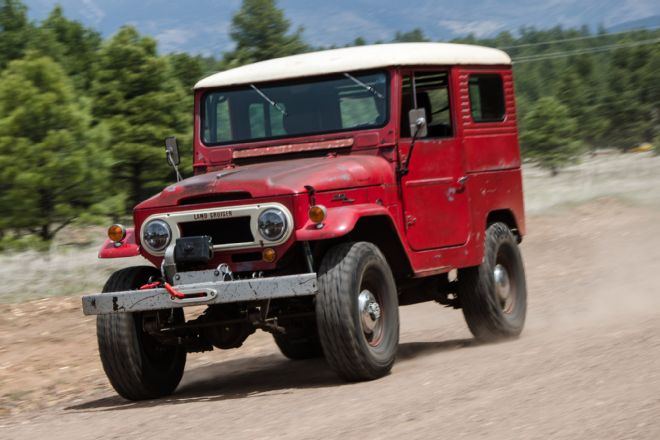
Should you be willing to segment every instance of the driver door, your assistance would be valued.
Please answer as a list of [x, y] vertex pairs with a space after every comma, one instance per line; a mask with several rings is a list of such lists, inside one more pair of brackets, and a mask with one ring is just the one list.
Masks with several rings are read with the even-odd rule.
[[413, 108], [423, 108], [426, 113], [428, 133], [424, 138], [417, 138], [409, 164], [408, 174], [402, 178], [403, 201], [407, 240], [412, 249], [418, 251], [460, 245], [466, 243], [470, 229], [470, 216], [465, 185], [461, 142], [456, 138], [449, 86], [450, 82], [449, 71], [436, 71], [422, 70], [418, 71], [403, 72], [401, 88], [401, 134], [400, 147], [402, 153], [409, 154], [412, 136], [408, 118], [408, 111]]

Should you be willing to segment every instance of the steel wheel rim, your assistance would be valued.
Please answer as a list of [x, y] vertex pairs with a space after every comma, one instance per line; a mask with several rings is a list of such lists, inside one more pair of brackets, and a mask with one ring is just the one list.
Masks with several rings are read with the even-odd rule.
[[503, 313], [510, 314], [513, 310], [515, 306], [517, 291], [515, 281], [515, 274], [512, 270], [510, 259], [503, 253], [498, 253], [495, 266], [493, 270], [493, 275], [496, 299]]
[[385, 311], [382, 304], [382, 296], [377, 281], [366, 272], [360, 287], [357, 304], [360, 326], [363, 336], [368, 344], [373, 347], [379, 346], [384, 332]]

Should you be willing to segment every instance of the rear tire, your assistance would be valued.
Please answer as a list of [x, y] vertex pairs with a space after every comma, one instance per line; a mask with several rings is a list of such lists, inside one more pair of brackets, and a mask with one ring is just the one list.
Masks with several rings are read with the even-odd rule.
[[319, 290], [316, 299], [316, 313], [319, 336], [325, 357], [331, 368], [342, 378], [349, 381], [372, 380], [386, 375], [391, 369], [395, 359], [399, 337], [398, 298], [394, 278], [385, 258], [375, 245], [365, 242], [339, 244], [329, 249], [323, 259], [319, 270], [318, 283]]
[[[119, 314], [97, 315], [97, 336], [100, 355], [104, 370], [111, 384], [118, 394], [129, 400], [141, 400], [157, 398], [169, 395], [176, 389], [182, 377], [186, 360], [186, 351], [183, 347], [163, 345], [143, 330], [142, 324], [144, 313], [117, 313]], [[106, 293], [137, 289], [148, 281], [151, 276], [160, 276], [160, 271], [148, 265], [123, 269], [113, 273], [106, 283], [102, 292]], [[182, 309], [174, 309], [175, 320], [180, 322], [184, 319]]]
[[523, 329], [526, 315], [527, 295], [524, 267], [516, 239], [508, 227], [503, 223], [494, 223], [489, 226], [486, 232], [484, 258], [481, 265], [459, 270], [458, 277], [458, 293], [464, 316], [470, 330], [476, 339], [483, 341], [494, 341], [518, 336]]

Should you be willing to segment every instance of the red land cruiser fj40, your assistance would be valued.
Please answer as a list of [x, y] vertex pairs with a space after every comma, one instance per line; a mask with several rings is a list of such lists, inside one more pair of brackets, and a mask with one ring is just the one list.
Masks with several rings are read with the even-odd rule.
[[[399, 337], [399, 305], [430, 301], [461, 309], [473, 335], [483, 341], [517, 336], [523, 328], [526, 311], [526, 281], [518, 244], [525, 233], [520, 163], [511, 62], [507, 54], [491, 48], [437, 43], [410, 43], [345, 48], [264, 61], [211, 75], [195, 84], [193, 177], [178, 181], [134, 208], [134, 229], [113, 225], [99, 257], [110, 258], [141, 255], [153, 265], [118, 270], [107, 281], [102, 293], [83, 297], [84, 314], [97, 314], [98, 346], [105, 371], [116, 392], [128, 399], [147, 399], [171, 394], [182, 377], [187, 352], [238, 347], [258, 328], [272, 333], [281, 353], [294, 360], [323, 355], [336, 374], [349, 381], [371, 380], [387, 374], [394, 363]], [[166, 159], [176, 168], [180, 160], [176, 138], [166, 139]], [[203, 315], [186, 319], [184, 307], [208, 305]]]

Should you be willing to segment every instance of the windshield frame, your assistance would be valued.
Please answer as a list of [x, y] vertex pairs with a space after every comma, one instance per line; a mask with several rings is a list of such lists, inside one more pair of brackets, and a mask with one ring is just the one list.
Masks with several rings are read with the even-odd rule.
[[[238, 86], [206, 89], [202, 92], [199, 104], [199, 128], [198, 139], [204, 147], [222, 147], [252, 143], [261, 144], [279, 140], [329, 135], [369, 130], [376, 130], [381, 129], [390, 123], [392, 115], [392, 75], [390, 71], [385, 69], [372, 69], [360, 71], [348, 71], [351, 75], [356, 76], [375, 74], [382, 74], [385, 78], [384, 98], [385, 104], [385, 116], [383, 122], [366, 127], [349, 127], [344, 129], [324, 131], [317, 131], [247, 139], [216, 142], [207, 142], [204, 137], [204, 124], [207, 95], [220, 92], [228, 92], [240, 90], [250, 90], [250, 84], [243, 84]], [[351, 80], [345, 77], [343, 72], [323, 75], [259, 83], [253, 83], [261, 90], [275, 86], [283, 86], [296, 85], [328, 79], [342, 79]]]

